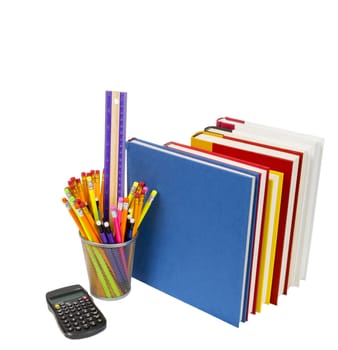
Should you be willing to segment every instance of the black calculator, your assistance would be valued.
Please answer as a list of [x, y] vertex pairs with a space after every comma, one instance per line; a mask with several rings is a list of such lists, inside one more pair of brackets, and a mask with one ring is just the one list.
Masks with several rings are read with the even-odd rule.
[[46, 293], [46, 296], [48, 307], [55, 317], [61, 330], [66, 337], [73, 339], [79, 339], [88, 337], [96, 334], [102, 331], [106, 328], [106, 320], [104, 316], [94, 303], [92, 299], [84, 288], [78, 284], [61, 288]]

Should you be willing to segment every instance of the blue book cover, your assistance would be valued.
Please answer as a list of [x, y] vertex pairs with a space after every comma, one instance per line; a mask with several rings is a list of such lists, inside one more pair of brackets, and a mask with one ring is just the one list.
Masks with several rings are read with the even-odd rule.
[[[220, 162], [206, 157], [206, 155], [200, 154], [199, 155], [179, 149], [171, 148], [174, 152], [183, 154], [187, 154], [198, 159], [219, 163], [228, 168], [243, 172], [247, 174], [250, 174], [256, 177], [255, 184], [255, 190], [253, 208], [252, 222], [251, 229], [249, 245], [248, 258], [246, 273], [245, 281], [245, 285], [244, 298], [242, 312], [241, 321], [246, 322], [248, 318], [248, 313], [250, 290], [253, 294], [255, 288], [251, 284], [251, 275], [252, 271], [254, 242], [256, 238], [256, 226], [257, 216], [258, 202], [260, 182], [260, 174], [256, 171], [243, 168], [243, 164], [232, 165], [225, 162]], [[170, 142], [163, 146], [171, 147], [167, 145], [173, 144]]]
[[142, 223], [136, 246], [133, 274], [134, 277], [170, 295], [229, 323], [238, 327], [243, 311], [245, 296], [245, 290], [255, 203], [255, 176], [229, 168], [220, 163], [196, 158], [176, 152], [164, 147], [134, 139], [127, 142], [127, 178], [129, 189], [133, 181], [144, 181], [146, 185], [157, 190], [158, 194], [149, 212]]

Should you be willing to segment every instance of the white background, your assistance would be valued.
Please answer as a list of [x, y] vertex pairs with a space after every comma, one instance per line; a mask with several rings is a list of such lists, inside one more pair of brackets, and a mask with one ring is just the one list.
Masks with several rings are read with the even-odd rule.
[[[179, 348], [238, 349], [277, 349], [317, 347], [337, 348], [337, 201], [337, 138], [336, 134], [338, 80], [337, 21], [338, 12], [333, 1], [140, 1], [12, 1], [0, 3], [0, 51], [1, 232], [0, 348], [16, 348], [20, 345], [51, 348], [112, 349], [132, 348], [165, 349]], [[137, 137], [157, 143], [175, 141], [189, 144], [190, 135], [206, 126], [214, 124], [217, 117], [226, 115], [251, 121], [324, 137], [325, 145], [307, 280], [298, 288], [291, 288], [287, 297], [281, 296], [278, 307], [271, 305], [236, 328], [134, 280], [130, 296], [118, 302], [95, 301], [108, 318], [108, 328], [101, 334], [85, 340], [71, 341], [62, 336], [45, 302], [45, 294], [48, 290], [74, 283], [89, 287], [77, 230], [61, 202], [64, 187], [71, 176], [79, 176], [82, 171], [103, 168], [104, 102], [105, 90], [128, 91], [128, 137]]]

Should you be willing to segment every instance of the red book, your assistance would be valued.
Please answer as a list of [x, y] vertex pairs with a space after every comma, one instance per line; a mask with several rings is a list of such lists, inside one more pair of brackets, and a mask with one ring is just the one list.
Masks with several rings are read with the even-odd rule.
[[246, 140], [241, 140], [226, 136], [209, 133], [197, 133], [192, 137], [191, 144], [194, 147], [210, 150], [214, 152], [238, 158], [267, 166], [273, 169], [284, 173], [283, 185], [276, 251], [271, 293], [270, 302], [277, 305], [280, 288], [285, 295], [288, 289], [283, 287], [287, 284], [287, 280], [286, 275], [289, 269], [291, 251], [297, 200], [299, 182], [301, 165], [301, 154], [298, 152], [290, 151]]
[[[266, 143], [289, 150], [289, 149], [303, 153], [300, 187], [297, 206], [297, 216], [292, 247], [292, 253], [289, 273], [287, 283], [284, 288], [292, 286], [299, 286], [299, 282], [306, 279], [313, 227], [315, 214], [316, 202], [321, 167], [324, 139], [313, 135], [308, 135], [293, 131], [226, 117], [222, 118], [218, 118], [216, 122], [219, 127], [209, 127], [204, 130], [218, 133], [237, 138], [254, 139], [258, 142]], [[224, 122], [228, 127], [224, 130]]]

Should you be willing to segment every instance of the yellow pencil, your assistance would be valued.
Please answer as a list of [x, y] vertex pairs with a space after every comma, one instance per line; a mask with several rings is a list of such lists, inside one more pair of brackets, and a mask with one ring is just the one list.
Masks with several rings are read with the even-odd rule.
[[152, 190], [144, 206], [140, 216], [137, 223], [135, 221], [135, 226], [137, 226], [136, 231], [137, 233], [138, 228], [142, 222], [150, 207], [152, 203], [158, 192], [156, 190]]
[[97, 230], [97, 227], [93, 218], [88, 209], [84, 203], [81, 203], [80, 206], [84, 214], [86, 223], [87, 226], [90, 231], [94, 242], [101, 243], [101, 239]]
[[89, 202], [92, 214], [96, 223], [97, 220], [99, 220], [98, 210], [96, 202], [95, 193], [93, 182], [93, 180], [91, 176], [87, 176], [86, 178], [88, 191], [89, 197]]
[[134, 181], [129, 193], [128, 196], [129, 207], [130, 207], [133, 201], [136, 191], [138, 187], [138, 182], [136, 181]]
[[74, 209], [77, 216], [82, 227], [83, 227], [84, 237], [85, 239], [90, 241], [94, 241], [94, 239], [92, 237], [92, 235], [89, 228], [88, 229], [88, 224], [83, 211], [77, 204], [72, 204], [72, 201], [70, 201], [70, 202], [73, 208], [74, 205]]

